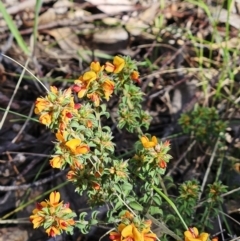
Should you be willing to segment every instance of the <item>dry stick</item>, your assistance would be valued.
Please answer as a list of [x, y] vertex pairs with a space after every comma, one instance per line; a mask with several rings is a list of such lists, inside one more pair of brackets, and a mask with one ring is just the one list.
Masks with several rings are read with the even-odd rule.
[[240, 226], [240, 222], [239, 222], [235, 219], [233, 218], [229, 215], [224, 212], [220, 211], [219, 210], [220, 213], [230, 219], [234, 222]]
[[224, 239], [224, 237], [222, 225], [220, 218], [220, 217], [218, 214], [217, 216], [219, 228], [221, 232], [221, 237], [223, 241]]
[[235, 192], [240, 191], [240, 187], [237, 188], [232, 190], [228, 192], [221, 195], [221, 197], [223, 197], [231, 194]]
[[0, 224], [26, 224], [30, 223], [30, 220], [20, 220], [12, 219], [9, 219], [5, 220], [0, 220]]
[[11, 142], [11, 143], [15, 143], [24, 130], [28, 123], [30, 119], [31, 114], [32, 115], [34, 107], [34, 104], [33, 104], [28, 115], [28, 117], [23, 125], [16, 136]]
[[[11, 151], [7, 151], [2, 153], [4, 155], [8, 154], [6, 153], [11, 154], [19, 154], [28, 155], [32, 155], [42, 157], [50, 157], [50, 155], [46, 154], [35, 153], [23, 152]], [[5, 163], [6, 163], [6, 161], [2, 162]]]
[[22, 189], [27, 189], [31, 187], [36, 187], [51, 181], [60, 176], [64, 174], [66, 172], [61, 172], [57, 173], [57, 174], [50, 177], [45, 178], [35, 182], [28, 184], [18, 185], [4, 186], [0, 185], [0, 191], [4, 192], [17, 190]]
[[198, 199], [199, 201], [201, 198], [201, 196], [202, 194], [207, 181], [208, 176], [213, 162], [214, 158], [216, 154], [217, 149], [219, 140], [219, 136], [214, 147], [214, 149], [208, 165], [203, 181], [201, 187]]
[[181, 156], [174, 165], [173, 169], [172, 167], [171, 169], [166, 175], [166, 176], [170, 176], [182, 160], [193, 147], [196, 143], [196, 141], [195, 139], [187, 149]]
[[111, 229], [104, 234], [99, 238], [99, 241], [100, 241], [109, 234], [116, 229], [114, 228]]
[[239, 236], [235, 238], [230, 240], [230, 241], [234, 241], [239, 240], [240, 236]]
[[4, 204], [8, 199], [11, 193], [9, 190], [4, 196], [5, 197], [1, 198], [0, 203], [0, 205]]

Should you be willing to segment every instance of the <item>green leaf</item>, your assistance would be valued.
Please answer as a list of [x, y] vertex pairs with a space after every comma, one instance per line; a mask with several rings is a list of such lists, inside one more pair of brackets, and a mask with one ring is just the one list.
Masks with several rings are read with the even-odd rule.
[[90, 221], [90, 225], [94, 225], [98, 224], [98, 220], [93, 219]]
[[133, 201], [128, 204], [132, 209], [139, 211], [142, 211], [143, 210], [143, 206], [137, 202], [135, 201]]
[[157, 205], [161, 205], [162, 204], [162, 200], [161, 197], [155, 194], [155, 197], [154, 195], [153, 199]]
[[149, 209], [149, 214], [154, 215], [156, 214], [163, 215], [162, 209], [158, 208], [160, 207], [155, 206], [151, 206]]
[[117, 184], [116, 185], [115, 183], [114, 188], [118, 193], [122, 193], [121, 187]]
[[114, 206], [114, 211], [116, 211], [122, 207], [123, 205], [124, 204], [120, 201], [118, 201]]
[[123, 185], [124, 191], [126, 190], [127, 191], [131, 191], [133, 187], [130, 183], [126, 182], [125, 181]]

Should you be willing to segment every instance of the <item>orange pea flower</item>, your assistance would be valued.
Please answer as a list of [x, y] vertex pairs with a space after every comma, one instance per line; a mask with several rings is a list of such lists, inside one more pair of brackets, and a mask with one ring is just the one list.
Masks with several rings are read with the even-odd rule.
[[110, 72], [117, 73], [121, 72], [125, 65], [125, 60], [122, 58], [118, 56], [115, 56], [113, 60], [113, 64], [112, 64], [108, 62], [105, 65], [105, 69], [106, 71], [112, 73]]
[[89, 152], [89, 146], [85, 144], [81, 144], [81, 140], [79, 139], [73, 139], [68, 141], [65, 143], [65, 147], [66, 145], [71, 151], [74, 155], [85, 154]]
[[60, 232], [59, 228], [57, 228], [53, 226], [52, 226], [47, 229], [46, 230], [46, 234], [47, 232], [48, 236], [55, 237], [55, 236], [60, 234]]
[[163, 169], [166, 169], [167, 165], [167, 164], [164, 160], [160, 160], [162, 161], [159, 161], [158, 166]]
[[33, 227], [36, 228], [41, 227], [39, 226], [47, 227], [45, 231], [49, 236], [54, 237], [57, 235], [61, 234], [64, 230], [68, 231], [72, 231], [73, 230], [73, 226], [76, 222], [72, 219], [77, 216], [76, 215], [69, 207], [69, 203], [64, 204], [62, 200], [60, 203], [60, 193], [55, 191], [56, 192], [51, 192], [49, 199], [37, 204], [37, 206], [33, 211], [33, 215], [30, 216], [30, 220], [33, 224]]
[[111, 73], [114, 72], [115, 68], [115, 67], [112, 63], [108, 62], [106, 62], [105, 67], [105, 69], [106, 71]]
[[70, 181], [71, 181], [75, 180], [77, 175], [75, 171], [71, 170], [69, 171], [68, 172], [66, 176], [66, 178]]
[[30, 216], [30, 220], [33, 224], [34, 225], [34, 229], [37, 228], [42, 225], [42, 224], [45, 220], [44, 213], [45, 212], [41, 211], [43, 207], [53, 207], [55, 208], [62, 204], [62, 202], [59, 203], [60, 199], [60, 193], [58, 192], [52, 192], [50, 195], [50, 199], [37, 204], [37, 209], [36, 207], [33, 211], [33, 215]]
[[92, 81], [93, 81], [97, 79], [97, 76], [95, 72], [93, 71], [88, 71], [84, 73], [82, 77], [83, 81], [87, 83], [87, 89], [89, 85]]
[[150, 141], [147, 136], [143, 136], [139, 139], [141, 139], [142, 144], [144, 147], [145, 148], [150, 148], [155, 147], [158, 143], [156, 136], [153, 136]]
[[188, 228], [190, 229], [184, 232], [185, 240], [186, 241], [207, 241], [209, 236], [209, 234], [207, 233], [202, 233], [199, 235], [198, 229], [195, 227], [191, 228]]
[[53, 105], [47, 100], [43, 98], [37, 98], [36, 103], [35, 101], [35, 106], [34, 113], [38, 115], [40, 113], [44, 110], [45, 110]]
[[72, 219], [68, 219], [70, 220], [60, 220], [58, 221], [59, 225], [59, 227], [63, 230], [67, 230], [67, 227], [70, 225], [74, 225], [75, 223], [76, 222]]
[[99, 183], [95, 182], [93, 182], [92, 187], [92, 188], [96, 190], [100, 190], [101, 187]]
[[114, 82], [108, 79], [102, 84], [102, 86], [105, 96], [105, 98], [108, 102], [109, 98], [113, 92], [114, 88]]
[[54, 168], [59, 168], [59, 169], [63, 166], [64, 162], [64, 160], [63, 156], [59, 155], [54, 157], [50, 160], [50, 165]]
[[131, 79], [137, 82], [138, 83], [140, 83], [139, 76], [139, 72], [137, 71], [133, 71], [131, 74]]
[[82, 76], [80, 76], [79, 79], [74, 81], [75, 84], [73, 85], [72, 90], [77, 93], [78, 93], [78, 98], [82, 98], [86, 93], [88, 89], [87, 88], [88, 83], [83, 81]]
[[45, 218], [41, 216], [37, 215], [39, 214], [35, 214], [30, 216], [30, 220], [33, 224], [33, 228], [35, 229], [41, 226], [41, 225], [45, 220]]
[[118, 227], [118, 232], [111, 232], [109, 238], [114, 241], [155, 241], [157, 237], [156, 234], [152, 233], [149, 233], [150, 229], [151, 228], [144, 229], [140, 232], [136, 227], [134, 223], [132, 223], [128, 225], [121, 223]]
[[60, 193], [55, 191], [53, 193], [52, 191], [49, 197], [49, 201], [46, 202], [50, 205], [50, 206], [55, 207], [59, 206], [61, 203], [59, 203], [60, 199]]
[[91, 129], [93, 126], [93, 125], [92, 121], [88, 120], [86, 124], [86, 127]]
[[49, 126], [51, 124], [52, 120], [52, 116], [48, 113], [43, 113], [45, 114], [42, 114], [39, 118], [40, 123], [45, 124], [43, 125]]
[[90, 64], [90, 69], [96, 73], [98, 73], [104, 69], [104, 67], [103, 65], [102, 67], [98, 61], [95, 61]]
[[115, 67], [114, 73], [117, 73], [121, 72], [125, 65], [125, 60], [122, 58], [118, 56], [115, 56], [113, 60], [113, 63]]
[[98, 94], [96, 93], [89, 93], [91, 94], [87, 94], [87, 96], [92, 102], [93, 100], [93, 102], [96, 107], [100, 105], [100, 98]]

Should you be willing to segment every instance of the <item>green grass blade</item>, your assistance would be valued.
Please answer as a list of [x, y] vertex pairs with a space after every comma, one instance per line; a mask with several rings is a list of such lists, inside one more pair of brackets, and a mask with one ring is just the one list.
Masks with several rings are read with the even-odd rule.
[[1, 0], [0, 1], [0, 12], [2, 13], [3, 17], [5, 20], [10, 30], [17, 42], [19, 46], [25, 54], [29, 55], [30, 53], [30, 52], [27, 46], [17, 28], [17, 27], [13, 21], [11, 17], [6, 10], [6, 9]]
[[35, 11], [34, 26], [33, 32], [34, 38], [34, 46], [35, 46], [37, 39], [37, 30], [38, 26], [39, 14], [42, 4], [42, 1], [41, 0], [37, 0], [36, 3], [35, 7]]

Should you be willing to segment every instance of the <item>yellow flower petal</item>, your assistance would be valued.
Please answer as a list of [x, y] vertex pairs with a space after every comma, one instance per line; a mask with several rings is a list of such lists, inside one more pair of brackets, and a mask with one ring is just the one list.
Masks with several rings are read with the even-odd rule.
[[123, 229], [121, 233], [122, 237], [124, 237], [125, 238], [131, 236], [129, 237], [133, 237], [133, 232], [132, 234], [133, 228], [133, 226], [131, 225], [126, 226], [124, 229]]
[[87, 97], [92, 100], [94, 104], [96, 107], [100, 105], [100, 98], [98, 94], [96, 93], [90, 93], [92, 94], [88, 94]]
[[199, 233], [197, 228], [193, 227], [194, 228], [190, 228], [191, 230], [192, 231], [188, 230], [184, 232], [185, 240], [186, 241], [201, 241], [198, 237], [198, 235]]
[[81, 144], [83, 145], [78, 146], [75, 151], [75, 154], [85, 154], [89, 152], [89, 146], [85, 144]]
[[125, 224], [121, 223], [120, 223], [118, 227], [118, 231], [121, 232], [122, 232], [122, 230], [127, 226]]
[[102, 87], [105, 95], [105, 99], [108, 100], [109, 100], [110, 95], [113, 93], [114, 87], [114, 82], [108, 79], [102, 84]]
[[67, 173], [66, 178], [69, 180], [74, 180], [74, 179], [76, 175], [74, 171], [71, 170]]
[[52, 118], [50, 114], [48, 113], [44, 113], [46, 114], [42, 114], [39, 119], [40, 123], [41, 123], [48, 126], [49, 125], [51, 124], [52, 120]]
[[115, 66], [109, 62], [106, 62], [105, 66], [105, 70], [108, 72], [112, 73], [115, 69]]
[[144, 241], [155, 241], [157, 238], [156, 234], [152, 233], [148, 233], [150, 234], [145, 234], [144, 237]]
[[114, 73], [118, 73], [121, 72], [125, 65], [125, 60], [122, 58], [118, 56], [115, 56], [113, 60], [113, 65], [115, 66]]
[[35, 108], [34, 110], [35, 114], [40, 114], [42, 111], [47, 109], [51, 105], [49, 101], [43, 98], [37, 98], [36, 102], [35, 103]]
[[57, 206], [59, 204], [60, 198], [60, 193], [55, 191], [53, 192], [51, 192], [49, 199], [50, 204], [53, 206]]
[[94, 81], [95, 79], [96, 81], [97, 76], [95, 72], [93, 71], [89, 71], [85, 72], [83, 76], [83, 80], [87, 82], [87, 88], [89, 86], [90, 82]]
[[83, 87], [82, 87], [80, 91], [78, 93], [78, 98], [82, 98], [86, 93], [87, 92], [87, 88]]
[[81, 144], [81, 140], [79, 139], [70, 139], [72, 140], [67, 141], [65, 145], [73, 152], [75, 152], [76, 148]]
[[151, 141], [149, 140], [147, 136], [143, 136], [139, 139], [141, 139], [142, 144], [144, 147], [145, 148], [151, 148], [156, 146], [158, 142], [157, 143], [157, 138], [154, 136], [153, 136]]
[[46, 207], [47, 206], [47, 202], [43, 201], [41, 203], [40, 201], [40, 205], [43, 207]]
[[101, 67], [99, 62], [97, 61], [93, 62], [90, 64], [90, 69], [96, 73], [98, 73], [104, 69], [104, 66]]
[[199, 239], [202, 241], [207, 241], [209, 236], [209, 234], [207, 233], [202, 233], [199, 235]]
[[63, 132], [59, 131], [56, 133], [56, 137], [59, 142], [64, 142], [65, 141], [64, 136], [64, 134], [67, 132]]
[[158, 144], [158, 140], [157, 140], [156, 136], [154, 136], [152, 137], [152, 141], [156, 146]]
[[50, 228], [46, 229], [46, 234], [47, 232], [48, 236], [55, 237], [55, 236], [60, 234], [59, 228], [58, 230], [56, 227], [52, 226]]
[[143, 236], [143, 234], [139, 232], [137, 228], [136, 228], [134, 224], [132, 224], [133, 226], [132, 232], [133, 234], [134, 240], [139, 241], [144, 241]]
[[143, 146], [150, 141], [149, 140], [146, 136], [145, 136], [143, 136], [140, 138]]
[[33, 227], [34, 229], [39, 227], [44, 221], [44, 217], [43, 217], [36, 215], [32, 215], [31, 214], [30, 219], [33, 224]]
[[141, 81], [139, 79], [139, 72], [135, 71], [134, 70], [131, 74], [131, 79], [137, 82]]
[[50, 165], [54, 168], [61, 168], [63, 163], [63, 160], [61, 156], [55, 156], [54, 158], [50, 160]]

